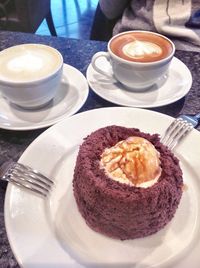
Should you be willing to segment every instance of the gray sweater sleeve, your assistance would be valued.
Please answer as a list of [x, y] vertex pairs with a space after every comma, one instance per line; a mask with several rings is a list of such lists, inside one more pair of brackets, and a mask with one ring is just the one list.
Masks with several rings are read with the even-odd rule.
[[101, 8], [101, 9], [105, 16], [109, 19], [113, 19], [119, 17], [123, 12], [127, 5], [129, 1], [130, 0], [99, 0], [99, 4]]

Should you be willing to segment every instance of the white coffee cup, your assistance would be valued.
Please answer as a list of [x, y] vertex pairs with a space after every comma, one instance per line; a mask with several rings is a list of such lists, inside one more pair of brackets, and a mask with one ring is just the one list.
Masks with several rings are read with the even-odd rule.
[[[163, 35], [147, 31], [127, 31], [114, 36], [108, 43], [107, 48], [108, 52], [97, 52], [92, 58], [91, 64], [95, 71], [107, 77], [116, 79], [126, 87], [132, 90], [143, 90], [149, 88], [167, 73], [171, 61], [175, 52], [175, 47], [172, 41]], [[106, 58], [112, 68], [104, 70], [103, 67], [98, 65], [98, 58]]]
[[54, 98], [61, 81], [63, 66], [63, 57], [59, 51], [49, 46], [40, 44], [23, 44], [8, 48], [0, 52], [0, 90], [3, 96], [11, 102], [24, 108], [37, 108], [44, 105]]

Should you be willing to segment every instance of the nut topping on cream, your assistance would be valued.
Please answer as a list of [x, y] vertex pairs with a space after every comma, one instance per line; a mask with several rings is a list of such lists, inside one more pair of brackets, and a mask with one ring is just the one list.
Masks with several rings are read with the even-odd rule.
[[144, 138], [134, 136], [119, 142], [114, 146], [110, 148], [105, 149], [101, 156], [100, 164], [101, 168], [104, 168], [107, 175], [112, 179], [120, 182], [125, 183], [136, 186], [146, 188], [156, 183], [161, 174], [161, 170], [159, 156], [160, 156], [159, 152], [155, 149], [154, 145]]

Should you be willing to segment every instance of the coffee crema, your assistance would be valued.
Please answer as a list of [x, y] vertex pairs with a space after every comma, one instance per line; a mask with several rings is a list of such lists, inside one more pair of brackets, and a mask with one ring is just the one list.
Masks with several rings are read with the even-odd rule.
[[4, 81], [17, 82], [22, 82], [36, 81], [44, 78], [56, 72], [60, 67], [62, 63], [62, 59], [60, 54], [54, 49], [45, 45], [29, 44], [24, 45], [20, 45], [8, 48], [0, 52], [0, 80]]
[[110, 47], [111, 51], [116, 55], [121, 58], [125, 60], [136, 62], [152, 62], [161, 60], [167, 57], [172, 53], [173, 49], [172, 44], [168, 40], [161, 36], [153, 33], [147, 32], [132, 32], [128, 33], [125, 33], [115, 37], [111, 40]]

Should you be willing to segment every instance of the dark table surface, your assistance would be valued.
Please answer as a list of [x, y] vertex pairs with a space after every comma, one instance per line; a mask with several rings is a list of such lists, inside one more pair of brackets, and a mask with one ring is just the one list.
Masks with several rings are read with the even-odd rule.
[[[85, 75], [92, 56], [95, 52], [106, 49], [107, 44], [103, 42], [84, 40], [80, 40], [72, 39], [41, 36], [30, 34], [6, 32], [0, 32], [0, 51], [11, 46], [24, 43], [40, 43], [49, 45], [56, 48], [62, 53], [65, 63], [71, 65], [81, 71]], [[191, 71], [193, 79], [192, 87], [187, 96], [172, 104], [150, 110], [157, 111], [175, 117], [181, 113], [187, 113], [194, 114], [200, 111], [200, 54], [197, 52], [176, 51], [175, 56], [185, 63]], [[18, 160], [21, 155], [30, 143], [40, 134], [46, 130], [44, 129], [29, 131], [11, 131], [0, 129], [0, 165], [7, 160], [11, 159], [15, 161]], [[6, 233], [4, 221], [4, 200], [6, 189], [6, 185], [0, 184], [0, 267], [19, 267], [10, 247], [9, 244]], [[116, 105], [102, 99], [90, 90], [88, 98], [85, 104], [78, 112], [80, 112], [96, 108], [114, 106]]]

